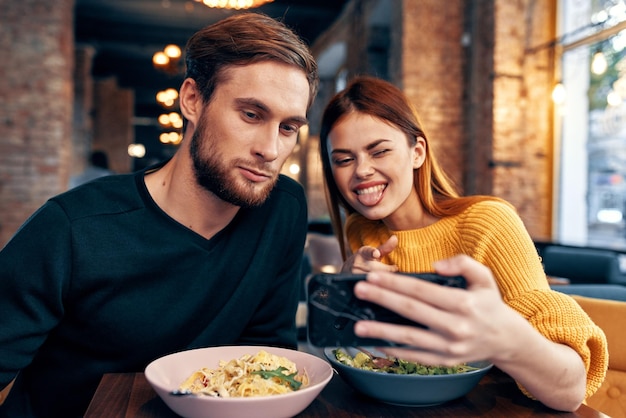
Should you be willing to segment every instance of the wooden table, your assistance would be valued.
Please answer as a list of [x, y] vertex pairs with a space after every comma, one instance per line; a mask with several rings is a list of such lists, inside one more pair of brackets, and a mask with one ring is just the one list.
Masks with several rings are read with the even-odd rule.
[[[492, 369], [471, 392], [464, 397], [439, 406], [427, 407], [403, 407], [384, 404], [359, 394], [350, 387], [338, 376], [334, 376], [328, 385], [306, 410], [297, 417], [305, 418], [382, 417], [505, 417], [509, 418], [522, 417], [576, 417], [595, 418], [608, 416], [583, 404], [575, 413], [565, 413], [553, 411], [536, 402], [525, 397], [508, 376], [496, 369]], [[113, 417], [160, 418], [177, 417], [154, 392], [142, 373], [104, 374], [84, 418], [109, 418]]]

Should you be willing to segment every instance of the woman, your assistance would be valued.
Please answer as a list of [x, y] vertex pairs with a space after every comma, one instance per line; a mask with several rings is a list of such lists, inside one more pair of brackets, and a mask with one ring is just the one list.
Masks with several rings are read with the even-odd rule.
[[[332, 99], [325, 109], [320, 136], [322, 160], [331, 217], [345, 260], [344, 271], [368, 273], [368, 280], [356, 286], [355, 293], [359, 298], [380, 304], [427, 326], [423, 329], [369, 321], [359, 321], [354, 330], [360, 336], [388, 339], [412, 348], [385, 348], [387, 354], [423, 363], [448, 365], [486, 359], [515, 379], [524, 393], [557, 410], [573, 411], [602, 384], [608, 363], [606, 338], [573, 299], [563, 294], [551, 291], [533, 242], [513, 207], [501, 199], [485, 196], [460, 197], [435, 159], [414, 110], [402, 92], [388, 82], [370, 77], [358, 77]], [[468, 282], [467, 290], [447, 288], [398, 275], [393, 271], [408, 272], [434, 271], [446, 275], [463, 274]]]

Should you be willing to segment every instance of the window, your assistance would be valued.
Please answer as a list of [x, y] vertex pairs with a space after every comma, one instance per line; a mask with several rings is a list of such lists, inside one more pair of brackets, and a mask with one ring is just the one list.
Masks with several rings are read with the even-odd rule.
[[562, 49], [561, 66], [561, 76], [567, 97], [557, 108], [559, 146], [557, 216], [558, 222], [556, 236], [558, 241], [566, 243], [626, 249], [626, 227], [625, 223], [626, 197], [626, 0], [560, 0], [562, 33], [560, 45]]

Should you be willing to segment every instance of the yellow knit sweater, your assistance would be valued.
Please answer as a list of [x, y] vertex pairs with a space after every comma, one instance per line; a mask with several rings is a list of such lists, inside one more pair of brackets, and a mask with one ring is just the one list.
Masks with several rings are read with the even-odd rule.
[[[398, 237], [399, 243], [395, 250], [382, 260], [388, 264], [397, 266], [401, 272], [433, 272], [433, 262], [460, 254], [468, 255], [490, 268], [497, 282], [504, 301], [530, 322], [542, 335], [554, 342], [568, 345], [578, 352], [585, 364], [587, 371], [587, 382], [586, 397], [591, 396], [603, 382], [608, 364], [608, 353], [606, 337], [602, 331], [570, 296], [551, 290], [535, 247], [522, 221], [512, 207], [503, 202], [485, 201], [473, 205], [459, 215], [444, 218], [429, 226], [415, 230], [389, 231], [381, 221], [371, 221], [357, 214], [349, 215], [346, 224], [346, 235], [352, 252], [365, 245], [377, 247], [394, 234]], [[530, 396], [522, 387], [523, 392]]]

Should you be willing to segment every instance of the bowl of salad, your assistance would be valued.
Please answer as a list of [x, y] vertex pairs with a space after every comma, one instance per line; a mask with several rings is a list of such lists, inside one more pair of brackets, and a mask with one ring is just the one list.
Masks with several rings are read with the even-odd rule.
[[452, 367], [434, 367], [388, 357], [371, 347], [348, 348], [338, 347], [328, 347], [323, 350], [325, 356], [344, 381], [359, 392], [377, 400], [391, 404], [405, 406], [429, 406], [441, 404], [463, 396], [470, 392], [493, 365], [486, 361], [463, 364]]

